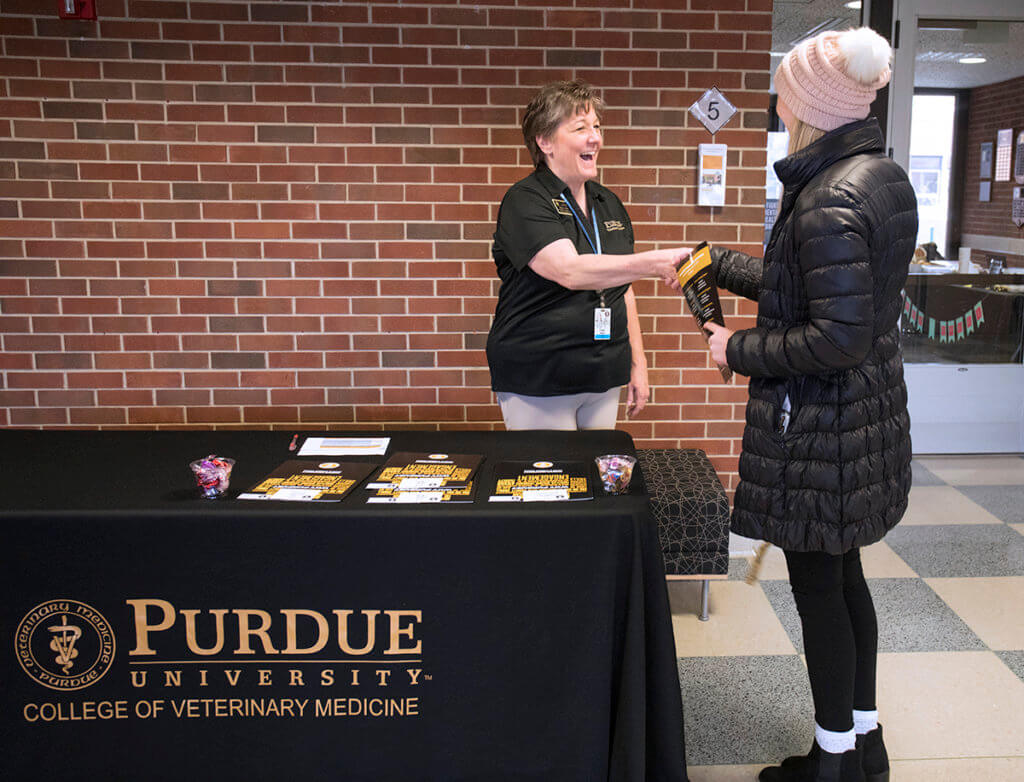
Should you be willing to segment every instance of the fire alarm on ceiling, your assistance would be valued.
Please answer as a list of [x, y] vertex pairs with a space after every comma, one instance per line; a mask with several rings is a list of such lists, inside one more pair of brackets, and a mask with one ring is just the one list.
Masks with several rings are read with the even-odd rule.
[[97, 20], [95, 4], [95, 0], [59, 0], [59, 16], [63, 19], [93, 20]]

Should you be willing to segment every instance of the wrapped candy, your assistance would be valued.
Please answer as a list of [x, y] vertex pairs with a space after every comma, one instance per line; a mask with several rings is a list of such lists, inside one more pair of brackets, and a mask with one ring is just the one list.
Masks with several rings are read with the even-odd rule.
[[612, 494], [621, 494], [626, 492], [630, 483], [636, 460], [633, 456], [618, 454], [609, 454], [596, 457], [596, 461], [601, 481], [605, 491]]
[[231, 473], [235, 460], [230, 458], [210, 455], [203, 459], [192, 461], [189, 465], [193, 472], [197, 485], [205, 498], [214, 499], [221, 497], [228, 488]]

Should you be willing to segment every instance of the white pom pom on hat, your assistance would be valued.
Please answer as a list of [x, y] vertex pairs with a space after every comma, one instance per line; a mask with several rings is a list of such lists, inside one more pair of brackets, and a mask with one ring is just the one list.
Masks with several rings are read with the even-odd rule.
[[846, 61], [846, 66], [843, 70], [853, 79], [861, 84], [870, 86], [876, 82], [881, 74], [889, 68], [892, 51], [887, 41], [875, 31], [866, 27], [841, 32], [836, 42]]
[[878, 89], [886, 85], [891, 77], [890, 62], [892, 51], [885, 39], [869, 28], [859, 28], [842, 32], [826, 31], [798, 45], [784, 57], [775, 74], [775, 84], [779, 100], [797, 118], [816, 128], [830, 131], [850, 122], [866, 118]]

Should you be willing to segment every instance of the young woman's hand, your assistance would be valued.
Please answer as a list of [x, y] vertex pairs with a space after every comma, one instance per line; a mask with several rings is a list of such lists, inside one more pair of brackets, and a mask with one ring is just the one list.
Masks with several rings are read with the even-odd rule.
[[728, 341], [734, 332], [726, 327], [717, 324], [709, 320], [704, 327], [705, 331], [708, 332], [707, 338], [712, 358], [719, 366], [728, 366], [726, 350]]

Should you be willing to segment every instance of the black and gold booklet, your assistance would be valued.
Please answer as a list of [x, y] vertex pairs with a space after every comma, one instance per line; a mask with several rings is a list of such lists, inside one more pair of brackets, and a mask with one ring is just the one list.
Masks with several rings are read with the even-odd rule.
[[473, 502], [474, 478], [483, 457], [477, 454], [422, 453], [398, 452], [391, 456], [376, 476], [366, 484], [365, 488], [373, 492], [367, 500], [368, 503], [452, 503]]
[[497, 464], [494, 471], [495, 485], [494, 492], [489, 498], [489, 502], [515, 502], [589, 500], [593, 498], [591, 481], [592, 467], [588, 463], [579, 461], [505, 461]]
[[[704, 333], [704, 326], [708, 321], [724, 326], [724, 318], [716, 284], [714, 279], [710, 244], [702, 241], [692, 252], [690, 256], [677, 267], [676, 272], [685, 300], [699, 327]], [[717, 365], [724, 381], [729, 382], [734, 374], [728, 366]]]
[[283, 463], [262, 481], [247, 492], [241, 493], [238, 498], [245, 500], [265, 500], [319, 502], [338, 502], [356, 485], [368, 476], [379, 465], [357, 462], [344, 462], [322, 459], [317, 461], [303, 460], [290, 460]]

